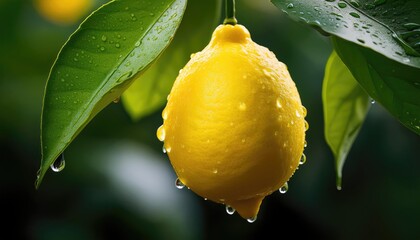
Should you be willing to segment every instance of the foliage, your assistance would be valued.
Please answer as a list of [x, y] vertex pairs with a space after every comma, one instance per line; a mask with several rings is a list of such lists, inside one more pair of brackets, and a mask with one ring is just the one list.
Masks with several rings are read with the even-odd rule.
[[[96, 114], [113, 101], [118, 100], [121, 94], [135, 81], [131, 88], [123, 94], [124, 105], [133, 119], [138, 119], [157, 110], [163, 104], [179, 68], [187, 61], [190, 53], [200, 49], [209, 33], [213, 22], [213, 13], [218, 11], [219, 1], [209, 1], [202, 5], [192, 1], [186, 9], [186, 0], [167, 0], [162, 2], [148, 1], [141, 5], [133, 0], [115, 0], [105, 5], [89, 16], [75, 32], [64, 46], [52, 68], [45, 92], [42, 119], [42, 151], [43, 155], [37, 187], [47, 170]], [[420, 14], [420, 3], [415, 0], [381, 0], [339, 1], [271, 0], [274, 4], [294, 19], [309, 25], [331, 38], [337, 56], [333, 54], [326, 70], [323, 95], [325, 114], [326, 138], [336, 158], [336, 170], [339, 182], [341, 177], [342, 166], [367, 112], [369, 102], [366, 94], [383, 106], [405, 126], [420, 135], [420, 103], [419, 99], [420, 51]], [[185, 9], [188, 11], [177, 35], [174, 34], [181, 22]], [[342, 113], [342, 109], [351, 109], [359, 114]], [[329, 87], [339, 85], [339, 91], [330, 92]], [[199, 12], [205, 13], [200, 21], [196, 21]], [[174, 37], [175, 39], [167, 51], [163, 52]], [[342, 120], [342, 124], [337, 124], [336, 117]], [[161, 54], [160, 60], [153, 65]]]
[[325, 136], [326, 140], [334, 154], [336, 161], [337, 187], [341, 189], [342, 172], [343, 164], [368, 112], [371, 102], [369, 97], [359, 85], [337, 54], [333, 52], [328, 60], [323, 85], [322, 94], [324, 110], [325, 128]]
[[101, 7], [86, 19], [65, 44], [52, 68], [47, 84], [45, 92], [41, 126], [42, 162], [36, 185], [38, 187], [45, 173], [63, 151], [97, 113], [114, 100], [118, 99], [124, 90], [126, 90], [135, 77], [143, 73], [170, 43], [181, 21], [186, 5], [186, 0], [169, 0], [157, 2], [151, 0], [139, 5], [137, 1], [113, 1]]
[[[315, 28], [325, 35], [330, 36], [335, 50], [345, 65], [364, 90], [377, 102], [383, 106], [405, 126], [420, 135], [420, 92], [419, 88], [420, 84], [420, 33], [420, 2], [416, 0], [354, 0], [350, 1], [340, 0], [313, 1], [299, 0], [271, 0], [275, 5], [286, 13], [293, 19], [303, 22]], [[340, 180], [345, 155], [337, 153], [338, 149], [331, 145], [331, 136], [336, 134], [335, 130], [343, 133], [349, 131], [344, 123], [340, 129], [332, 128], [326, 128], [326, 137], [336, 158], [336, 171]], [[348, 152], [357, 134], [357, 130], [353, 136], [343, 143], [339, 152]], [[323, 107], [331, 111], [339, 111], [343, 104], [351, 104], [355, 99], [347, 98], [348, 103], [343, 102], [335, 109], [331, 109], [331, 105]], [[325, 101], [339, 101], [345, 95], [337, 94], [324, 100], [324, 105], [329, 103]], [[333, 118], [324, 118], [325, 126], [331, 126]], [[351, 114], [349, 121], [360, 121], [359, 117]], [[323, 81], [329, 81], [332, 76], [326, 76]], [[331, 67], [327, 65], [327, 73]], [[324, 82], [324, 86], [329, 84]]]
[[[133, 84], [122, 94], [123, 105], [133, 120], [137, 120], [154, 112], [158, 109], [166, 102], [167, 96], [180, 69], [186, 64], [189, 59], [191, 54], [202, 49], [207, 43], [215, 26], [215, 16], [218, 16], [220, 9], [220, 4], [216, 4], [212, 1], [190, 1], [182, 22], [170, 46], [159, 58], [146, 72], [135, 79]], [[220, 3], [220, 1], [215, 2]]]

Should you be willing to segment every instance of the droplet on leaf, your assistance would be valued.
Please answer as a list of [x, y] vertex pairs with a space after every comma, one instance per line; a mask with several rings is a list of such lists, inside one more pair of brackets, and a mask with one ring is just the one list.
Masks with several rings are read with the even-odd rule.
[[65, 162], [64, 153], [62, 153], [54, 162], [54, 163], [50, 165], [50, 167], [54, 172], [58, 172], [62, 171], [65, 167]]

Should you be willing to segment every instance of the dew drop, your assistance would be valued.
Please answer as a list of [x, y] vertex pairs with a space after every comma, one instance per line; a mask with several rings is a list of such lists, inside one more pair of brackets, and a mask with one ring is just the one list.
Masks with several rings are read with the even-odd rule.
[[354, 17], [356, 18], [360, 18], [360, 15], [358, 13], [354, 12], [350, 12], [349, 14]]
[[270, 71], [266, 69], [263, 69], [263, 72], [265, 76], [270, 77]]
[[293, 3], [289, 3], [287, 6], [288, 9], [290, 9], [294, 8], [294, 4]]
[[280, 98], [277, 98], [276, 103], [277, 108], [280, 108], [278, 109], [282, 108], [282, 106]]
[[175, 185], [177, 189], [183, 189], [185, 186], [178, 177], [175, 181]]
[[162, 119], [165, 120], [167, 119], [168, 115], [168, 110], [165, 108], [162, 112]]
[[253, 223], [257, 220], [257, 216], [253, 216], [255, 217], [248, 218], [247, 220], [249, 223]]
[[280, 193], [283, 194], [287, 192], [288, 190], [288, 183], [286, 182], [279, 190]]
[[101, 46], [103, 47], [100, 47], [101, 52], [102, 51], [105, 51], [105, 47]]
[[237, 211], [232, 207], [230, 205], [226, 205], [226, 210], [227, 214], [232, 215]]
[[372, 97], [370, 100], [371, 104], [375, 104], [376, 102]]
[[406, 23], [402, 25], [408, 30], [411, 31], [415, 29], [420, 28], [420, 24], [416, 23]]
[[348, 6], [347, 5], [345, 2], [339, 2], [338, 5], [340, 8], [344, 8]]
[[240, 102], [239, 105], [239, 110], [244, 111], [245, 111], [247, 107], [245, 103], [244, 102]]
[[165, 130], [163, 125], [162, 125], [158, 128], [157, 133], [157, 137], [162, 143], [165, 140], [166, 134]]
[[166, 154], [167, 152], [167, 148], [166, 150], [165, 146], [162, 147], [162, 152]]
[[318, 20], [316, 20], [312, 22], [315, 26], [317, 26], [321, 27], [322, 25], [320, 21]]
[[300, 118], [301, 116], [301, 115], [297, 109], [295, 113], [296, 115], [296, 117]]
[[118, 97], [112, 101], [115, 103], [119, 103], [120, 99], [120, 97]]
[[306, 117], [307, 115], [307, 110], [303, 105], [302, 108], [303, 116]]
[[50, 165], [50, 167], [54, 172], [58, 172], [62, 171], [65, 167], [65, 162], [64, 153], [62, 153], [54, 162], [54, 163]]
[[101, 39], [104, 43], [105, 42], [107, 41], [107, 37], [104, 35], [102, 35]]
[[116, 48], [120, 48], [120, 44], [118, 43], [116, 43], [115, 46]]
[[309, 124], [306, 120], [304, 122], [305, 130], [306, 132], [309, 128]]
[[140, 41], [138, 41], [135, 43], [135, 47], [139, 47], [140, 45]]
[[170, 147], [172, 146], [167, 146], [166, 148], [166, 152], [169, 153], [170, 153], [172, 148]]
[[357, 8], [360, 7], [360, 3], [358, 1], [354, 0], [350, 1], [350, 2], [353, 6]]
[[307, 141], [305, 139], [304, 144], [304, 148], [308, 147], [307, 146]]
[[306, 161], [306, 155], [303, 153], [299, 163], [301, 165], [305, 163]]

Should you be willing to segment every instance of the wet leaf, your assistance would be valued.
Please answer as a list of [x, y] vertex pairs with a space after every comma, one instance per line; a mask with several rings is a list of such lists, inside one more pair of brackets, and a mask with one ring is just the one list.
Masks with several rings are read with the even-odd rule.
[[420, 84], [420, 53], [420, 0], [354, 0], [350, 1], [336, 0], [315, 1], [295, 0], [271, 0], [274, 4], [288, 14], [291, 18], [307, 23], [327, 35], [331, 35], [334, 43], [334, 49], [362, 87], [372, 98], [382, 105], [405, 126], [420, 135]]
[[373, 50], [389, 58], [413, 67], [420, 68], [420, 58], [415, 56], [420, 56], [420, 37], [419, 33], [420, 29], [420, 1], [416, 0], [350, 0], [315, 0], [271, 0], [274, 4], [293, 19], [306, 23], [326, 34], [335, 36]]
[[381, 104], [405, 126], [414, 132], [420, 135], [420, 69], [408, 66], [383, 57], [370, 49], [359, 46], [337, 38], [333, 38], [334, 47], [340, 57], [366, 92], [377, 102]]
[[354, 78], [346, 66], [334, 51], [330, 56], [326, 66], [322, 92], [322, 96], [324, 111], [325, 138], [334, 155], [337, 181], [337, 188], [341, 190], [342, 170], [344, 163], [353, 143], [357, 136], [366, 116], [370, 106], [370, 98]]
[[145, 0], [140, 4], [135, 0], [126, 0], [122, 1], [113, 1], [101, 7], [87, 18], [73, 34], [61, 50], [57, 59], [52, 68], [45, 90], [41, 127], [42, 158], [39, 172], [36, 183], [38, 188], [43, 177], [50, 166], [96, 114], [114, 100], [118, 98], [129, 85], [134, 77], [140, 74], [158, 57], [171, 41], [181, 21], [186, 5], [186, 0], [163, 0], [159, 1]]
[[204, 1], [189, 1], [183, 20], [175, 37], [171, 44], [158, 60], [149, 68], [147, 72], [138, 79], [126, 90], [122, 96], [123, 103], [125, 108], [134, 121], [153, 112], [162, 107], [166, 101], [167, 96], [179, 71], [188, 61], [192, 53], [199, 51], [204, 48], [210, 38], [220, 11], [220, 1], [208, 0]]

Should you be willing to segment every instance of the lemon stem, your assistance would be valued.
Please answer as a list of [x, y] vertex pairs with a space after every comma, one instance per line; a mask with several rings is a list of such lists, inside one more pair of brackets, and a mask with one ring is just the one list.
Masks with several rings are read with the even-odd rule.
[[225, 3], [226, 3], [225, 8], [226, 15], [225, 19], [223, 23], [225, 25], [229, 24], [232, 25], [236, 25], [238, 21], [237, 20], [235, 16], [235, 0], [226, 0]]

